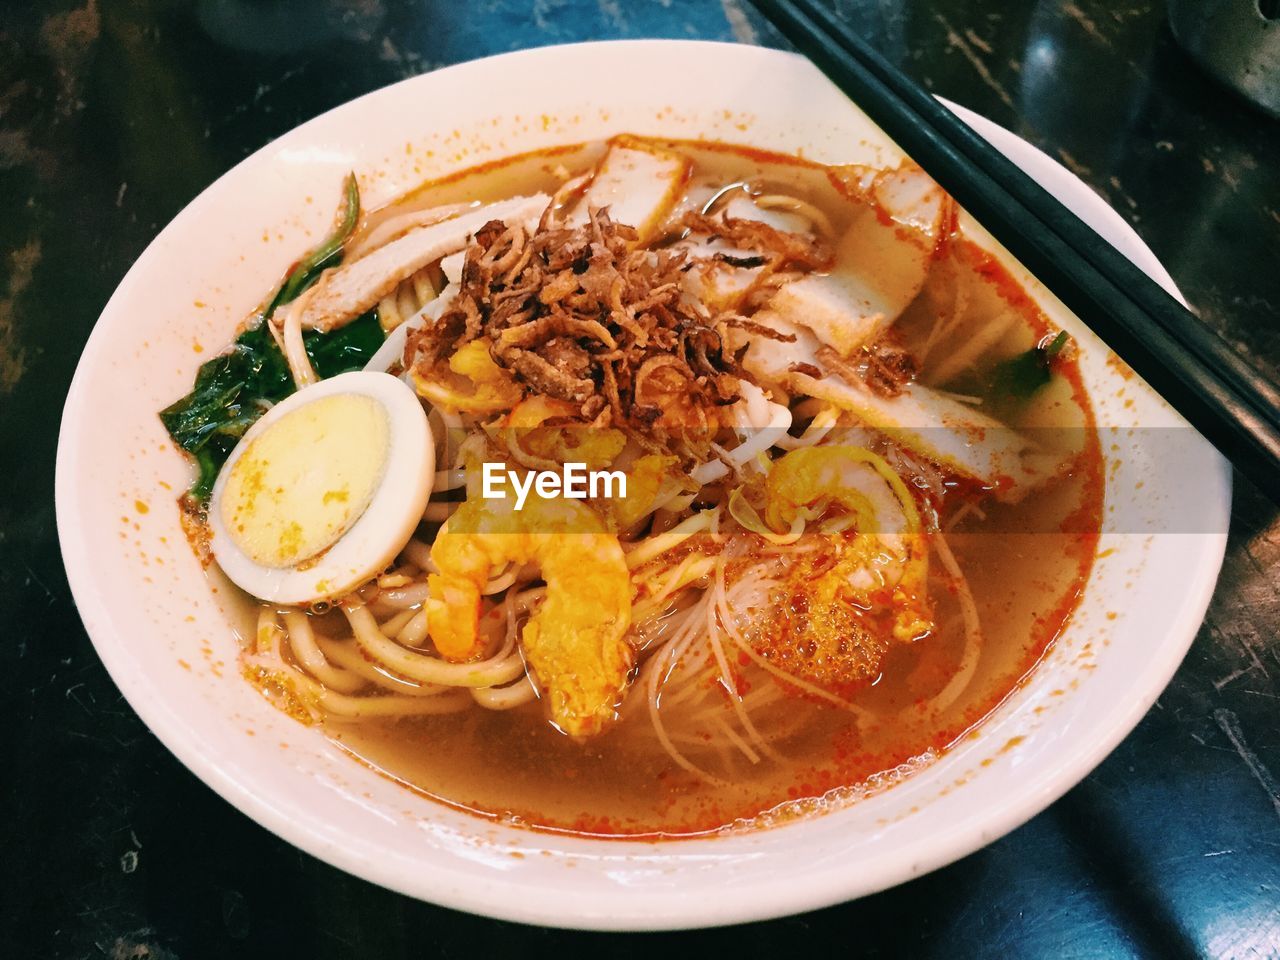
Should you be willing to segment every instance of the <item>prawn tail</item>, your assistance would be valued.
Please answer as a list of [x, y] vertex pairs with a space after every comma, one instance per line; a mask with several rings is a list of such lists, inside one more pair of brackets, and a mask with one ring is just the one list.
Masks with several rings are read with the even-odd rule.
[[468, 579], [446, 577], [432, 573], [428, 578], [429, 596], [425, 604], [432, 641], [440, 655], [455, 662], [464, 661], [475, 655], [479, 649], [478, 622], [481, 606], [481, 587]]

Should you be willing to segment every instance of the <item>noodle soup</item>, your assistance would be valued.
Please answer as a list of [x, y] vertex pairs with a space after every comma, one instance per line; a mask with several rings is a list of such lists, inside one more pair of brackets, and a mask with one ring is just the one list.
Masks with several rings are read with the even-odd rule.
[[[244, 676], [300, 721], [319, 724], [352, 757], [441, 802], [520, 825], [601, 836], [678, 837], [775, 822], [845, 804], [906, 777], [963, 737], [1018, 685], [1064, 627], [1089, 574], [1101, 518], [1101, 459], [1071, 348], [994, 258], [963, 235], [953, 203], [917, 169], [830, 168], [735, 146], [622, 138], [522, 156], [426, 185], [389, 207], [363, 214], [350, 184], [333, 239], [302, 259], [193, 393], [161, 414], [177, 442], [197, 458], [202, 476], [182, 507], [220, 565], [262, 603], [257, 633], [243, 654]], [[626, 498], [536, 499], [522, 509], [481, 496], [480, 468], [495, 463], [517, 475], [578, 463], [619, 471], [629, 480]]]

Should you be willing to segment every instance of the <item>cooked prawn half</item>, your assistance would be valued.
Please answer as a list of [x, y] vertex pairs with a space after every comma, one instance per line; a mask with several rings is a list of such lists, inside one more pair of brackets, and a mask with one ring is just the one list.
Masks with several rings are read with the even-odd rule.
[[512, 499], [470, 499], [453, 514], [432, 547], [431, 560], [439, 572], [429, 576], [428, 620], [430, 636], [439, 654], [451, 660], [466, 661], [481, 652], [479, 625], [482, 591], [493, 570], [508, 563], [538, 563], [547, 593], [522, 630], [521, 641], [524, 655], [540, 686], [553, 722], [569, 735], [579, 737], [595, 734], [614, 718], [635, 659], [626, 635], [631, 623], [632, 585], [624, 554], [618, 540], [589, 507], [573, 500], [530, 497], [518, 512]]
[[775, 529], [786, 529], [809, 508], [826, 503], [839, 505], [850, 515], [857, 536], [839, 541], [841, 558], [829, 576], [830, 584], [820, 585], [830, 603], [838, 592], [856, 596], [864, 609], [880, 606], [879, 596], [887, 593], [894, 640], [907, 643], [930, 632], [933, 627], [927, 596], [927, 546], [922, 535], [920, 517], [912, 496], [901, 479], [877, 454], [848, 444], [797, 449], [774, 462], [766, 482], [766, 521]]

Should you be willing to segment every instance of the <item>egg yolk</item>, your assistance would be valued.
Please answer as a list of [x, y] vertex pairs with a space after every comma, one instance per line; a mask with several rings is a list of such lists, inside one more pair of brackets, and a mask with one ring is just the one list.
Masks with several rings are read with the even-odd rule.
[[243, 552], [264, 567], [291, 568], [317, 556], [344, 535], [365, 511], [380, 483], [388, 457], [390, 426], [386, 409], [370, 396], [338, 393], [309, 403], [283, 416], [254, 439], [232, 467], [224, 487], [221, 503], [221, 516], [229, 536]]

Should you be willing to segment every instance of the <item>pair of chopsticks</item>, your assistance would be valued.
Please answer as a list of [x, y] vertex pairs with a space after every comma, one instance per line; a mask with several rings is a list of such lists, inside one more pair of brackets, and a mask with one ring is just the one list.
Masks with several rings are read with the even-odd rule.
[[1259, 488], [1280, 503], [1280, 390], [1155, 282], [927, 92], [905, 76], [815, 0], [752, 0], [753, 4], [943, 188]]

